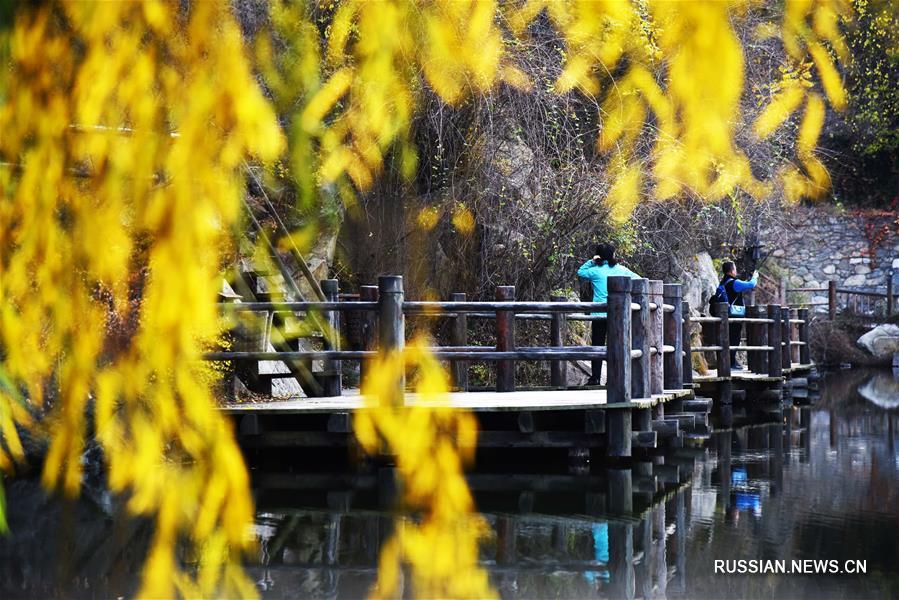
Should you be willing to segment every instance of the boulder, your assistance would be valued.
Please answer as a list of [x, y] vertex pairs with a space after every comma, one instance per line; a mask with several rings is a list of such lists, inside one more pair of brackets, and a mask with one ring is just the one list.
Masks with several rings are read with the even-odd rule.
[[899, 326], [892, 324], [883, 324], [876, 327], [859, 338], [857, 342], [858, 346], [877, 358], [891, 357], [894, 353], [899, 352]]
[[[566, 361], [564, 364], [566, 371], [566, 382], [568, 386], [581, 386], [586, 384], [592, 373], [592, 369], [590, 361]], [[605, 371], [605, 362], [603, 365], [603, 371]]]
[[[585, 385], [592, 374], [592, 368], [591, 361], [587, 360], [572, 360], [563, 362], [565, 370], [567, 386], [580, 386]], [[576, 346], [590, 345], [590, 332], [588, 323], [581, 323], [587, 327], [573, 327], [569, 329], [570, 343]], [[606, 364], [604, 360], [602, 369], [604, 375], [606, 368]]]
[[703, 311], [718, 285], [719, 279], [710, 255], [705, 251], [688, 258], [681, 266], [682, 272], [679, 278], [683, 287], [683, 299], [689, 302], [691, 309], [691, 314], [696, 315]]

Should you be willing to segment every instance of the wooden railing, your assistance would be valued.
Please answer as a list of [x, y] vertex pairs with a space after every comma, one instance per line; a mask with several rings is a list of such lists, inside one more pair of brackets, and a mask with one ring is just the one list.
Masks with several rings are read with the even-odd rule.
[[[412, 315], [451, 319], [451, 345], [430, 348], [437, 358], [450, 362], [454, 388], [468, 392], [468, 364], [473, 361], [493, 363], [496, 376], [496, 392], [515, 391], [515, 362], [520, 361], [549, 361], [551, 365], [549, 385], [561, 389], [567, 386], [563, 361], [604, 359], [608, 362], [607, 395], [608, 403], [620, 403], [661, 394], [666, 390], [681, 390], [690, 378], [689, 351], [685, 352], [684, 332], [689, 329], [689, 305], [682, 300], [681, 285], [652, 280], [611, 277], [608, 281], [609, 298], [606, 303], [572, 302], [556, 295], [548, 302], [516, 301], [514, 286], [498, 286], [495, 301], [468, 301], [464, 294], [453, 294], [450, 301], [406, 301], [401, 276], [380, 277], [378, 286], [361, 286], [357, 300], [341, 300], [336, 280], [323, 280], [321, 287], [329, 300], [322, 302], [247, 302], [221, 305], [224, 311], [250, 311], [312, 313], [319, 315], [333, 332], [340, 331], [341, 315], [355, 311], [361, 320], [361, 350], [341, 350], [339, 336], [324, 335], [324, 349], [271, 352], [257, 351], [209, 352], [204, 358], [213, 361], [257, 361], [261, 360], [300, 361], [310, 365], [313, 360], [325, 361], [321, 395], [336, 396], [342, 393], [340, 360], [361, 361], [362, 369], [378, 354], [402, 349], [405, 344], [405, 318]], [[603, 346], [565, 346], [568, 320], [607, 320], [607, 344]], [[546, 320], [549, 324], [548, 346], [516, 346], [515, 321], [523, 319]], [[495, 321], [496, 346], [472, 346], [467, 343], [468, 318], [489, 318]]]
[[[712, 315], [692, 319], [702, 324], [701, 345], [690, 349], [691, 353], [711, 353], [715, 354], [716, 374], [705, 379], [727, 381], [733, 377], [762, 381], [779, 381], [796, 367], [806, 368], [811, 365], [809, 341], [809, 310], [805, 308], [798, 309], [774, 304], [764, 306], [748, 306], [746, 317], [730, 316], [727, 302], [713, 305]], [[735, 323], [745, 324], [746, 335], [745, 344], [731, 346], [730, 326]], [[747, 371], [732, 372], [731, 351], [747, 353]], [[723, 396], [730, 396], [725, 389]]]
[[[894, 292], [892, 272], [887, 277], [883, 292], [874, 290], [850, 287], [838, 287], [835, 281], [828, 281], [827, 287], [787, 287], [785, 282], [781, 284], [782, 300], [785, 304], [790, 294], [802, 293], [807, 294], [827, 294], [827, 301], [791, 302], [791, 306], [813, 307], [828, 306], [828, 317], [833, 320], [841, 309], [852, 313], [866, 315], [882, 315], [889, 319], [896, 311], [896, 300]], [[878, 310], [882, 306], [883, 310]]]

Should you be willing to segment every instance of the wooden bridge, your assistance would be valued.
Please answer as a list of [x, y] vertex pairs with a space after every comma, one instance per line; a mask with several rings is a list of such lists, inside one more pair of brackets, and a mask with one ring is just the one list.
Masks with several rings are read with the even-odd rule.
[[[269, 322], [306, 313], [321, 324], [320, 349], [305, 350], [280, 344], [279, 351], [240, 350], [208, 353], [205, 359], [239, 363], [238, 374], [265, 383], [275, 378], [295, 378], [302, 383], [307, 397], [227, 405], [223, 408], [237, 420], [241, 443], [247, 447], [353, 447], [352, 413], [366, 408], [358, 389], [343, 389], [341, 361], [360, 361], [363, 373], [377, 353], [400, 350], [405, 346], [405, 318], [415, 316], [451, 320], [451, 345], [431, 348], [437, 358], [450, 364], [454, 390], [446, 398], [450, 406], [472, 410], [480, 422], [479, 449], [555, 448], [598, 452], [597, 456], [624, 458], [663, 446], [681, 446], [690, 439], [703, 439], [708, 433], [708, 416], [714, 400], [727, 405], [735, 398], [734, 387], [761, 386], [779, 395], [785, 380], [809, 368], [807, 310], [795, 312], [775, 306], [749, 308], [747, 344], [733, 348], [749, 354], [749, 371], [731, 371], [727, 304], [716, 306], [715, 316], [694, 319], [702, 324], [704, 344], [692, 349], [690, 307], [682, 298], [681, 285], [646, 279], [609, 278], [607, 303], [571, 302], [556, 296], [549, 302], [516, 301], [514, 286], [498, 286], [495, 301], [468, 301], [464, 294], [454, 294], [449, 301], [406, 301], [401, 276], [380, 277], [378, 286], [362, 286], [357, 299], [341, 298], [336, 280], [322, 280], [323, 302], [242, 302], [223, 305], [223, 310], [262, 312]], [[607, 386], [568, 386], [564, 360], [607, 360]], [[607, 346], [565, 346], [569, 321], [607, 320]], [[522, 388], [515, 380], [516, 362], [550, 361], [548, 385]], [[520, 320], [546, 321], [548, 327], [546, 345], [516, 346], [515, 325]], [[496, 346], [467, 345], [468, 319], [487, 318], [495, 321]], [[472, 361], [492, 363], [497, 380], [493, 391], [473, 391], [467, 374]], [[361, 323], [358, 349], [341, 349], [341, 320], [354, 315]], [[717, 370], [693, 377], [691, 354], [702, 352], [716, 359]], [[259, 374], [259, 361], [283, 361], [288, 373]], [[420, 400], [408, 392], [402, 401], [410, 407]], [[313, 372], [313, 361], [321, 361], [322, 371]], [[700, 385], [711, 397], [696, 396]]]

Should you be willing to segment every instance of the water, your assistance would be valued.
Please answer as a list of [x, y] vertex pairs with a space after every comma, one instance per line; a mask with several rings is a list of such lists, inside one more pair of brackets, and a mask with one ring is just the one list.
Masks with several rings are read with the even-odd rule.
[[[500, 465], [482, 461], [470, 482], [495, 535], [481, 549], [481, 559], [502, 597], [545, 598], [761, 598], [899, 598], [899, 380], [889, 373], [852, 370], [828, 375], [812, 404], [777, 410], [737, 409], [723, 421], [735, 426], [718, 430], [698, 447], [671, 450], [653, 470], [660, 484], [642, 474], [645, 464], [630, 470], [611, 470], [575, 461], [568, 465], [519, 468], [513, 477]], [[385, 471], [353, 474], [325, 465], [290, 474], [274, 468], [254, 472], [259, 511], [255, 528], [261, 542], [259, 559], [247, 567], [264, 598], [353, 598], [365, 596], [375, 579], [378, 550], [393, 526]], [[32, 481], [7, 482], [11, 537], [0, 541], [0, 597], [110, 597], [131, 595], [135, 589], [138, 564], [150, 533], [147, 524], [114, 522], [103, 508], [109, 499], [98, 489], [77, 503], [65, 505], [44, 497]], [[715, 574], [715, 560], [734, 571], [740, 560], [761, 560], [760, 567], [794, 569], [794, 561], [834, 561], [816, 567], [845, 569], [848, 561], [864, 561], [865, 574]]]

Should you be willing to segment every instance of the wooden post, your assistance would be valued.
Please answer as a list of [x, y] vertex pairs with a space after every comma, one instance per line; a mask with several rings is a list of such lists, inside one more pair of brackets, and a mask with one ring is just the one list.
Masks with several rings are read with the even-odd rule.
[[[370, 351], [376, 349], [377, 345], [377, 311], [371, 311], [367, 310], [362, 312], [361, 325], [361, 349], [365, 351]], [[360, 286], [360, 301], [378, 301], [378, 287], [370, 285]], [[365, 360], [360, 363], [360, 382], [364, 381], [369, 369], [369, 361]]]
[[836, 316], [837, 308], [837, 304], [836, 281], [830, 280], [828, 283], [828, 299], [829, 317], [830, 321], [835, 320]]
[[[321, 377], [324, 396], [341, 396], [341, 362], [334, 360], [324, 360], [323, 365], [323, 373]], [[340, 311], [327, 311], [324, 315], [327, 330], [324, 337], [324, 346], [326, 350], [340, 350]], [[325, 279], [320, 281], [320, 286], [325, 296], [325, 300], [329, 302], [339, 302], [339, 285], [337, 279]]]
[[609, 277], [608, 281], [607, 338], [607, 360], [608, 370], [607, 387], [609, 403], [630, 402], [631, 362], [630, 352], [631, 348], [631, 297], [630, 290], [631, 280], [627, 277]]
[[[791, 362], [800, 363], [800, 346], [791, 344], [790, 347]], [[791, 322], [789, 324], [791, 340], [797, 342], [800, 338], [799, 334], [800, 326]], [[797, 308], [790, 308], [790, 317], [791, 321], [798, 320], [799, 318], [799, 313]]]
[[667, 546], [666, 508], [664, 502], [661, 502], [652, 509], [654, 549], [651, 555], [652, 565], [652, 569], [656, 586], [656, 593], [654, 597], [665, 599], [668, 581]]
[[[381, 276], [378, 283], [379, 293], [378, 304], [379, 348], [382, 358], [393, 352], [403, 352], [405, 339], [405, 326], [403, 310], [404, 294], [402, 276]], [[404, 405], [405, 381], [404, 373], [400, 372], [397, 377], [391, 401], [394, 405]]]
[[[663, 343], [664, 316], [662, 307], [663, 301], [663, 282], [659, 280], [649, 280], [649, 302], [656, 304], [657, 309], [650, 312], [650, 323], [647, 337], [651, 348], [655, 348], [659, 351], [650, 358], [650, 372], [651, 394], [662, 394], [664, 386], [664, 374], [662, 349]], [[653, 413], [655, 418], [659, 418], [658, 414]]]
[[[497, 310], [495, 319], [497, 343], [497, 351], [511, 351], [515, 349], [514, 321], [514, 310]], [[515, 361], [511, 360], [497, 361], [496, 370], [496, 392], [510, 392], [515, 390]], [[496, 286], [496, 301], [515, 301], [515, 286]]]
[[788, 305], [787, 298], [787, 281], [786, 277], [781, 277], [779, 285], [779, 295], [778, 293], [779, 300], [782, 305]]
[[682, 320], [683, 368], [683, 381], [685, 385], [693, 383], [692, 372], [692, 344], [691, 340], [692, 332], [692, 328], [690, 314], [690, 306], [688, 301], [684, 300], [682, 303]]
[[892, 317], [894, 310], [894, 301], [893, 278], [893, 271], [891, 270], [887, 273], [886, 290], [886, 316], [888, 319]]
[[[649, 302], [657, 306], [656, 310], [651, 310], [649, 328], [647, 336], [651, 352], [653, 348], [661, 350], [663, 345], [664, 318], [662, 305], [663, 301], [663, 282], [659, 280], [650, 280], [648, 298]], [[650, 355], [650, 392], [654, 395], [663, 393], [664, 379], [663, 355], [660, 351]], [[657, 420], [664, 419], [665, 403], [658, 402], [652, 409], [652, 419]]]
[[[633, 516], [633, 477], [631, 468], [609, 468], [606, 472], [608, 480], [607, 498], [608, 500], [608, 510], [617, 515]], [[627, 411], [617, 410], [616, 412], [631, 412]]]
[[634, 409], [632, 412], [632, 427], [633, 431], [652, 431], [651, 408], [646, 408], [644, 409]]
[[[767, 328], [764, 324], [752, 323], [748, 323], [746, 327], [747, 337], [747, 345], [752, 346], [759, 346], [763, 345], [762, 336], [766, 337]], [[753, 373], [764, 374], [768, 373], [764, 364], [764, 359], [766, 355], [766, 351], [749, 351], [747, 354], [747, 367]], [[753, 305], [747, 307], [747, 318], [760, 318], [762, 314], [761, 306]]]
[[[454, 346], [467, 346], [467, 315], [464, 313], [456, 313], [456, 316], [452, 319], [451, 330], [451, 344]], [[469, 386], [468, 373], [469, 364], [468, 361], [451, 361], [451, 370], [454, 388], [461, 391], [468, 391]], [[466, 302], [466, 293], [452, 293], [450, 299], [452, 302]]]
[[[563, 347], [564, 345], [567, 333], [567, 326], [565, 314], [560, 312], [552, 312], [551, 329], [551, 346], [556, 347]], [[567, 378], [565, 361], [559, 360], [550, 361], [551, 377], [551, 386], [558, 388], [563, 388], [567, 387]], [[567, 297], [563, 295], [551, 295], [551, 302], [563, 302], [567, 301]]]
[[672, 588], [677, 592], [684, 592], [686, 587], [686, 544], [687, 540], [685, 500], [686, 491], [682, 488], [675, 493], [675, 505], [676, 509], [675, 522], [675, 534], [676, 538], [675, 543], [675, 576], [672, 582]]
[[791, 334], [790, 317], [790, 309], [786, 307], [781, 308], [782, 328], [781, 336], [782, 362], [783, 369], [790, 369], [792, 365], [791, 348], [790, 342], [792, 338]]
[[809, 340], [809, 323], [810, 313], [809, 309], [799, 309], [798, 314], [798, 318], [803, 321], [799, 326], [799, 340], [804, 344], [799, 347], [799, 362], [804, 365], [811, 364]]
[[650, 560], [652, 548], [652, 528], [651, 515], [648, 511], [636, 527], [635, 536], [635, 541], [639, 543], [637, 547], [642, 555], [642, 560], [638, 561], [635, 567], [635, 577], [636, 581], [635, 594], [647, 600], [653, 597], [652, 574], [650, 568]]
[[647, 398], [651, 396], [650, 371], [650, 355], [648, 335], [650, 320], [649, 302], [647, 294], [649, 285], [648, 279], [632, 279], [631, 284], [632, 302], [638, 304], [640, 308], [632, 317], [632, 349], [642, 351], [642, 357], [633, 360], [631, 375], [631, 390], [632, 398]]
[[718, 377], [731, 377], [731, 371], [730, 348], [729, 325], [729, 303], [715, 303], [712, 307], [713, 315], [720, 319], [717, 329], [717, 345], [721, 348], [717, 352], [717, 373]]
[[[631, 281], [629, 277], [610, 277], [608, 281], [607, 336], [607, 363], [608, 367], [607, 388], [607, 398], [609, 403], [619, 403], [631, 401], [631, 295], [630, 291]], [[615, 409], [607, 411], [608, 419], [608, 455], [614, 457], [631, 457], [632, 414], [630, 409]]]
[[664, 319], [664, 343], [673, 347], [675, 352], [664, 355], [664, 388], [674, 390], [683, 389], [683, 361], [682, 357], [683, 347], [682, 335], [683, 331], [682, 322], [683, 318], [682, 309], [682, 285], [676, 284], [664, 284], [664, 303], [672, 305], [675, 309], [670, 313], [663, 313]]
[[774, 322], [768, 324], [768, 345], [772, 347], [768, 355], [768, 375], [772, 377], [782, 377], [781, 326], [781, 306], [774, 304], [769, 304], [767, 307], [767, 318]]
[[634, 598], [636, 589], [635, 582], [633, 536], [633, 525], [614, 521], [608, 524], [609, 560], [608, 564], [609, 574], [609, 592], [611, 597], [618, 598]]

